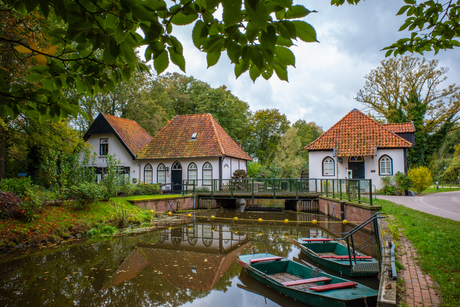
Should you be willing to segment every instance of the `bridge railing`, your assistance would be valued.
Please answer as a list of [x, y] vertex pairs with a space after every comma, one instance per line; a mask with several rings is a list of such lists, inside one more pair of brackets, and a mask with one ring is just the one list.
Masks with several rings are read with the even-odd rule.
[[294, 196], [298, 198], [300, 194], [304, 195], [309, 193], [346, 200], [369, 203], [372, 205], [372, 181], [369, 179], [326, 179], [310, 178], [298, 179], [288, 178], [284, 179], [256, 178], [246, 178], [244, 179], [205, 179], [183, 180], [182, 185], [182, 194], [194, 193], [209, 193], [211, 197], [221, 194], [229, 195], [234, 198], [234, 194], [246, 196], [253, 198], [256, 196], [269, 196], [273, 195], [274, 198], [285, 196]]

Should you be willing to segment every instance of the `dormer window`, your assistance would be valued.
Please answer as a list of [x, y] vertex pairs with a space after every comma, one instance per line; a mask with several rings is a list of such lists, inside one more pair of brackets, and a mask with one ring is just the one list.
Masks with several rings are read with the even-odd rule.
[[106, 156], [108, 153], [108, 138], [101, 138], [100, 141], [100, 156]]
[[197, 133], [193, 133], [191, 138], [192, 140], [196, 140], [197, 136]]

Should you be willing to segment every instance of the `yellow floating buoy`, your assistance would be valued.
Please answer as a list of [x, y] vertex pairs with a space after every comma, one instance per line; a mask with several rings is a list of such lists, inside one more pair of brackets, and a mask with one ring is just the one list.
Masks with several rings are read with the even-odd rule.
[[342, 223], [345, 225], [349, 222], [345, 219], [345, 221], [344, 219]]
[[260, 218], [259, 217], [258, 222], [262, 222], [263, 220], [264, 219]]
[[234, 221], [238, 221], [238, 217], [234, 217]]
[[215, 231], [215, 227], [212, 227], [211, 230], [213, 233]]
[[171, 216], [172, 214], [171, 210], [170, 212], [169, 210], [168, 215]]
[[189, 213], [187, 216], [188, 216], [189, 218], [193, 216]]
[[153, 210], [149, 210], [151, 211], [149, 212], [153, 214], [155, 212]]
[[312, 221], [313, 225], [315, 225], [319, 222], [315, 219]]
[[289, 223], [289, 221], [290, 220], [286, 219], [285, 218], [284, 223], [288, 224], [286, 223]]
[[168, 228], [169, 230], [173, 227], [169, 225]]
[[261, 232], [260, 230], [258, 233], [259, 236], [262, 236], [263, 234], [262, 230]]
[[288, 233], [284, 233], [284, 237], [287, 238], [289, 238], [289, 234]]
[[215, 219], [215, 216], [213, 215], [212, 214], [211, 219]]
[[238, 234], [238, 230], [234, 230], [234, 234]]

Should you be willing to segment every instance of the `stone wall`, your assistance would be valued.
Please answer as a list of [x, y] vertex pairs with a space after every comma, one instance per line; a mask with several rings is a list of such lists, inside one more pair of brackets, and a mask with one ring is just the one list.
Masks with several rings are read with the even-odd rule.
[[153, 210], [156, 212], [164, 212], [182, 210], [189, 210], [197, 208], [198, 204], [198, 198], [195, 202], [193, 197], [173, 197], [170, 199], [161, 198], [163, 199], [139, 200], [130, 200], [129, 202], [141, 208], [145, 208], [149, 210]]
[[[347, 220], [351, 225], [356, 225], [367, 219], [374, 214], [381, 211], [382, 208], [379, 206], [370, 206], [370, 205], [361, 203], [361, 204], [343, 200], [339, 200], [331, 198], [323, 197], [319, 197], [318, 200], [320, 213], [325, 215], [334, 217], [340, 220]], [[372, 229], [372, 225], [370, 224], [365, 227], [370, 230]]]

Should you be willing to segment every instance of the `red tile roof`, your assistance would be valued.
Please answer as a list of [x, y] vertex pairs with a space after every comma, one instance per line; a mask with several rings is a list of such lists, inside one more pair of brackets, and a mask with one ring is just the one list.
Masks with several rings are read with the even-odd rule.
[[399, 136], [388, 130], [385, 126], [378, 123], [355, 108], [328, 130], [321, 136], [311, 143], [304, 147], [307, 151], [324, 150], [331, 150], [338, 147], [339, 157], [356, 156], [370, 156], [374, 155], [374, 148], [409, 148], [413, 145]]
[[[155, 159], [178, 158], [213, 157], [227, 156], [247, 160], [253, 160], [228, 134], [218, 123], [211, 114], [196, 114], [194, 115], [178, 115], [166, 125], [140, 153], [137, 159]], [[196, 139], [192, 139], [193, 133], [197, 133]]]
[[131, 150], [134, 155], [137, 155], [149, 142], [153, 140], [153, 137], [143, 128], [135, 121], [110, 115], [104, 114], [101, 115], [105, 118], [128, 148]]
[[415, 132], [415, 128], [413, 123], [412, 122], [408, 122], [406, 123], [395, 123], [383, 124], [384, 127], [390, 131], [394, 133], [411, 133]]

